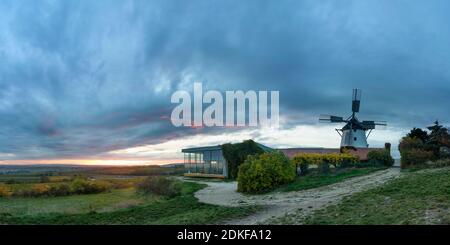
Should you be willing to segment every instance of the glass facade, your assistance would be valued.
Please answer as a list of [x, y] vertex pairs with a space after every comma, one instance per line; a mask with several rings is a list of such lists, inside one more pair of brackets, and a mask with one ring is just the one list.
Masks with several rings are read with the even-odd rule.
[[226, 171], [224, 171], [225, 163], [221, 150], [200, 150], [202, 151], [189, 152], [185, 152], [184, 155], [185, 172], [188, 173], [209, 174], [222, 175], [226, 176]]

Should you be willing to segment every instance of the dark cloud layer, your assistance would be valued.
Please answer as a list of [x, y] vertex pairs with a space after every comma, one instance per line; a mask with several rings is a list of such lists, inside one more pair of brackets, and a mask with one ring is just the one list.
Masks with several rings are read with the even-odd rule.
[[[386, 120], [395, 127], [403, 128], [424, 125], [438, 118], [445, 122], [450, 122], [448, 111], [450, 88], [450, 31], [448, 27], [450, 6], [449, 1], [255, 1], [166, 1], [2, 1], [0, 8], [0, 157], [23, 159], [76, 157], [93, 155], [137, 145], [157, 143], [199, 132], [195, 129], [173, 128], [167, 118], [171, 113], [170, 95], [177, 89], [192, 89], [193, 81], [203, 81], [206, 89], [280, 90], [280, 116], [290, 119], [285, 126], [317, 123], [317, 115], [328, 113], [347, 114], [350, 108], [351, 89], [355, 87], [363, 89], [362, 116], [369, 119]], [[228, 129], [207, 129], [211, 133]]]

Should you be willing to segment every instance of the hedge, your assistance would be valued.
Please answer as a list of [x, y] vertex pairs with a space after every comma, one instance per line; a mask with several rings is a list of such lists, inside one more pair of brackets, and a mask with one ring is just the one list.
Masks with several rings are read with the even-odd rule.
[[412, 137], [403, 137], [400, 142], [398, 147], [401, 155], [401, 168], [406, 168], [412, 166], [420, 165], [424, 165], [427, 161], [431, 161], [436, 160], [436, 151], [435, 146], [430, 144], [426, 144], [420, 139], [416, 137], [410, 138]]
[[422, 149], [412, 149], [405, 151], [401, 151], [401, 168], [406, 168], [411, 166], [426, 165], [424, 164], [428, 161], [436, 160], [435, 159], [433, 151], [430, 151]]
[[395, 162], [390, 153], [388, 150], [384, 149], [385, 150], [374, 150], [369, 152], [367, 156], [369, 164], [376, 165], [380, 165], [389, 167], [394, 165], [394, 161]]
[[293, 157], [292, 161], [296, 167], [300, 167], [301, 173], [303, 175], [307, 173], [310, 165], [314, 165], [318, 166], [321, 172], [328, 172], [330, 164], [337, 168], [343, 168], [348, 167], [353, 165], [359, 161], [358, 157], [348, 153], [329, 153], [325, 154], [313, 153], [298, 153]]

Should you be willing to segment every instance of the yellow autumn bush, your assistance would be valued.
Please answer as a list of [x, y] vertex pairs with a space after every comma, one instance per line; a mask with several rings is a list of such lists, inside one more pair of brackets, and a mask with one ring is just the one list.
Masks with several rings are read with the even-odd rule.
[[68, 183], [61, 183], [47, 184], [45, 183], [29, 184], [13, 190], [7, 185], [0, 185], [0, 196], [28, 197], [55, 196], [62, 196], [78, 194], [93, 194], [105, 192], [110, 191], [113, 185], [107, 181], [97, 180], [86, 180], [81, 178], [77, 178], [72, 181]]
[[8, 197], [12, 195], [12, 190], [7, 186], [8, 185], [0, 184], [0, 197]]
[[298, 153], [293, 157], [292, 161], [295, 165], [295, 166], [300, 168], [302, 174], [308, 173], [309, 166], [314, 165], [318, 166], [320, 170], [324, 172], [328, 171], [329, 164], [337, 168], [343, 168], [348, 167], [353, 165], [359, 161], [358, 157], [349, 153], [329, 153], [325, 154], [313, 153]]
[[50, 186], [46, 184], [33, 184], [26, 188], [21, 189], [17, 190], [13, 193], [13, 196], [28, 197], [32, 197], [43, 196], [47, 195], [50, 189]]

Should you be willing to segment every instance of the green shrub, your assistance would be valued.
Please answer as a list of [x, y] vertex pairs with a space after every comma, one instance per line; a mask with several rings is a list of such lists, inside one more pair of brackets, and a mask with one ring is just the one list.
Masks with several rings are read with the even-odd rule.
[[87, 193], [83, 193], [86, 194], [90, 194], [106, 192], [110, 191], [112, 189], [112, 185], [109, 182], [100, 180], [93, 180], [95, 181], [90, 181], [90, 188], [89, 188]]
[[413, 149], [422, 149], [424, 146], [424, 144], [422, 140], [418, 138], [414, 137], [413, 138], [409, 137], [403, 137], [400, 142], [398, 147], [400, 152], [407, 151]]
[[435, 155], [436, 150], [434, 146], [429, 144], [426, 145], [420, 138], [416, 137], [410, 138], [412, 137], [403, 137], [400, 142], [399, 147], [401, 158], [401, 168], [405, 168], [420, 165], [424, 166], [427, 161], [435, 160]]
[[108, 191], [111, 189], [111, 185], [107, 182], [103, 181], [89, 181], [82, 178], [76, 178], [71, 182], [70, 187], [70, 191], [71, 193], [80, 194], [94, 194], [103, 192]]
[[70, 184], [70, 188], [71, 192], [73, 192], [77, 194], [82, 194], [86, 193], [89, 188], [89, 183], [87, 180], [80, 178], [75, 178]]
[[272, 190], [280, 185], [294, 181], [296, 175], [295, 170], [295, 165], [282, 153], [278, 151], [269, 153], [265, 153], [255, 156], [249, 156], [239, 168], [238, 177], [238, 191], [245, 193], [258, 193]]
[[228, 171], [228, 178], [232, 179], [236, 179], [238, 175], [239, 166], [243, 163], [249, 155], [255, 155], [260, 154], [265, 152], [257, 143], [252, 140], [246, 140], [241, 143], [231, 144], [230, 143], [221, 145], [222, 153], [227, 163]]
[[431, 130], [430, 134], [420, 129], [414, 128], [407, 136], [403, 137], [399, 145], [399, 148], [401, 156], [401, 167], [404, 168], [417, 166], [422, 167], [428, 165], [427, 162], [431, 162], [442, 159], [449, 158], [450, 156], [450, 135], [447, 128], [444, 127], [436, 121], [434, 126], [429, 130]]
[[406, 168], [411, 166], [424, 165], [427, 161], [434, 160], [434, 155], [433, 151], [429, 151], [421, 149], [412, 149], [405, 151], [405, 150], [401, 152], [401, 168]]
[[177, 196], [181, 194], [181, 186], [179, 182], [169, 178], [162, 176], [149, 176], [137, 185], [138, 189], [138, 191], [140, 191], [144, 193], [151, 193], [171, 198]]
[[69, 184], [65, 183], [61, 183], [63, 184], [53, 185], [51, 186], [49, 191], [49, 195], [52, 196], [63, 196], [70, 195], [71, 193], [70, 187]]
[[394, 160], [391, 155], [389, 151], [385, 150], [372, 150], [374, 151], [370, 151], [367, 156], [369, 164], [375, 165], [379, 165], [388, 167], [393, 166], [394, 162]]

